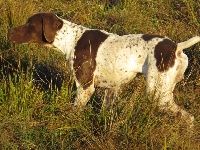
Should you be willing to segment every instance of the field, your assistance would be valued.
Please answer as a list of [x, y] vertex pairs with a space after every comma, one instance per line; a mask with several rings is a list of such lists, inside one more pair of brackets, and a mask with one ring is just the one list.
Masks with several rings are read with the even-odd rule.
[[189, 128], [185, 122], [179, 116], [169, 112], [162, 111], [157, 107], [156, 102], [145, 96], [145, 81], [142, 75], [138, 76], [134, 81], [123, 87], [123, 92], [116, 98], [114, 103], [108, 111], [101, 109], [101, 104], [103, 89], [98, 89], [93, 98], [82, 112], [75, 111], [72, 105], [76, 91], [69, 67], [64, 55], [58, 51], [35, 44], [30, 44], [14, 45], [7, 40], [7, 33], [10, 28], [24, 23], [28, 17], [37, 12], [54, 12], [59, 16], [72, 22], [92, 28], [102, 29], [119, 35], [133, 33], [149, 33], [167, 36], [177, 42], [186, 40], [196, 35], [200, 35], [200, 0], [194, 0], [117, 0], [35, 0], [0, 0], [0, 8], [1, 12], [0, 19], [0, 149], [4, 150], [21, 149], [19, 150], [32, 149], [40, 150], [47, 149], [57, 150], [60, 149], [97, 149], [112, 150], [116, 149], [139, 150], [200, 150], [200, 43], [183, 51], [189, 56], [189, 66], [185, 74], [185, 79], [177, 85], [174, 92], [174, 96], [176, 103], [187, 111], [194, 115], [195, 119], [193, 128]]

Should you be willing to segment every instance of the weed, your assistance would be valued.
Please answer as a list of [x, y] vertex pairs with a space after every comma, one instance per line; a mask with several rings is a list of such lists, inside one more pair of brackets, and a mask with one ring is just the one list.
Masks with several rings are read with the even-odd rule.
[[187, 150], [200, 149], [200, 79], [200, 58], [199, 45], [196, 45], [186, 51], [189, 58], [189, 66], [186, 72], [185, 79], [177, 85], [174, 92], [176, 103], [191, 113], [195, 116], [195, 121], [194, 132], [187, 128], [186, 123], [172, 113], [162, 111], [157, 108], [157, 102], [147, 98], [145, 95], [145, 84], [143, 75], [138, 77], [128, 85], [124, 87], [119, 97], [117, 97], [112, 106], [107, 112], [99, 109], [100, 102], [102, 94], [102, 89], [98, 90], [93, 99], [85, 108], [82, 112], [76, 111], [72, 106], [73, 98], [76, 92], [73, 86], [73, 79], [64, 55], [57, 51], [33, 44], [13, 45], [7, 41], [7, 33], [10, 28], [24, 23], [28, 17], [37, 12], [54, 12], [59, 16], [75, 23], [84, 25], [88, 27], [101, 29], [120, 34], [139, 33], [150, 33], [167, 36], [178, 42], [186, 40], [188, 38], [199, 34], [199, 15], [200, 3], [196, 0], [179, 0], [175, 1], [167, 0], [144, 1], [130, 0], [119, 0], [105, 1], [93, 0], [89, 1], [81, 0], [72, 1], [56, 0], [45, 0], [41, 1], [37, 0], [0, 0], [0, 7], [1, 12], [0, 21], [0, 126], [0, 149], [112, 149], [156, 149], [183, 149]]

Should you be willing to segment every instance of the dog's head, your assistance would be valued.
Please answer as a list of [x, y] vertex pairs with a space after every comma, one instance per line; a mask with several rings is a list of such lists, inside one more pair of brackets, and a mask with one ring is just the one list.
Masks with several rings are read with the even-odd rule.
[[27, 43], [31, 42], [45, 44], [49, 44], [53, 42], [57, 31], [61, 29], [63, 25], [63, 21], [54, 14], [52, 13], [38, 13], [28, 18], [28, 19], [26, 23], [24, 25], [20, 26], [10, 29], [8, 33], [8, 37], [11, 42], [20, 44], [21, 43]]

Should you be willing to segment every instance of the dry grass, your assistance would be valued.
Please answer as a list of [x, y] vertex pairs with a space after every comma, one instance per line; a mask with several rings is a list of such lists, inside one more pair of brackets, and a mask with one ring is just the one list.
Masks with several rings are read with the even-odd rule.
[[200, 28], [200, 2], [197, 0], [179, 0], [175, 1], [167, 0], [163, 1], [155, 0], [146, 0], [142, 1], [134, 0], [114, 0], [110, 1], [106, 0], [95, 0], [87, 1], [83, 0], [69, 1], [60, 0], [56, 1], [52, 0], [29, 0], [25, 1], [21, 0], [0, 0], [0, 7], [1, 12], [0, 21], [0, 97], [0, 149], [110, 149], [136, 149], [140, 150], [147, 149], [158, 150], [162, 149], [167, 150], [173, 149], [188, 150], [196, 150], [200, 149], [200, 60], [199, 43], [186, 51], [189, 57], [190, 64], [185, 76], [185, 80], [178, 84], [175, 90], [175, 100], [181, 107], [192, 113], [195, 117], [195, 125], [193, 131], [177, 116], [175, 116], [169, 112], [163, 112], [158, 109], [155, 101], [145, 97], [145, 85], [144, 78], [141, 76], [125, 87], [122, 93], [116, 100], [112, 108], [106, 112], [98, 110], [98, 102], [101, 98], [101, 88], [82, 113], [75, 111], [71, 105], [75, 92], [73, 88], [73, 81], [71, 77], [65, 57], [60, 53], [44, 47], [32, 44], [22, 45], [11, 45], [7, 40], [7, 32], [10, 27], [16, 26], [25, 22], [28, 17], [34, 13], [47, 11], [53, 12], [60, 16], [78, 24], [93, 28], [97, 28], [120, 34], [135, 33], [151, 33], [168, 36], [178, 42], [199, 34]]

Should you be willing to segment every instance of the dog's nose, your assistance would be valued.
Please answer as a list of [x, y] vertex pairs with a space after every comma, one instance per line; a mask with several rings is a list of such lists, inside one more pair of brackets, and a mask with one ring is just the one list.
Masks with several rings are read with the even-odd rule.
[[9, 29], [7, 35], [7, 36], [10, 41], [11, 34], [12, 36], [13, 30], [11, 29]]
[[14, 43], [15, 41], [13, 39], [14, 30], [13, 29], [9, 29], [7, 35], [8, 40]]

